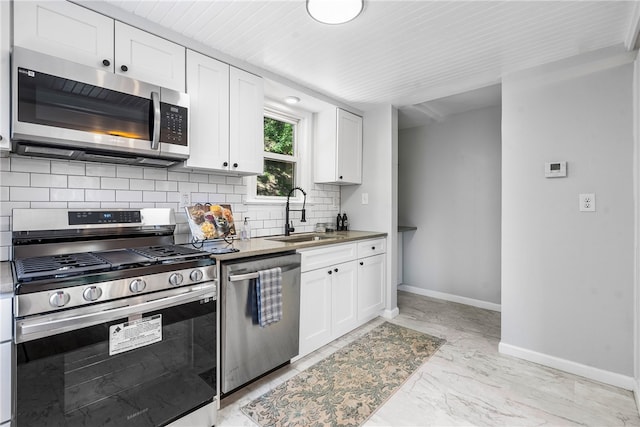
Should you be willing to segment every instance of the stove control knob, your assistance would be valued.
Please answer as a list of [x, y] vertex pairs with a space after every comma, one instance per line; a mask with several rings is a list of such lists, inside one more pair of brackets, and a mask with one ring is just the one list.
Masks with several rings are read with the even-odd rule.
[[131, 291], [131, 292], [136, 293], [142, 292], [145, 288], [146, 286], [146, 282], [142, 279], [135, 279], [130, 283], [129, 287]]
[[90, 302], [98, 300], [101, 296], [102, 294], [102, 290], [98, 287], [94, 286], [90, 286], [83, 291], [83, 296], [86, 301]]
[[203, 274], [201, 270], [197, 269], [198, 270], [193, 270], [190, 274], [190, 279], [195, 282], [201, 281], [203, 278]]
[[174, 273], [169, 277], [169, 281], [170, 285], [175, 286], [182, 284], [183, 280], [183, 275], [180, 273]]
[[62, 307], [66, 305], [69, 301], [70, 299], [70, 295], [66, 293], [61, 291], [57, 291], [51, 295], [49, 299], [50, 305], [57, 308], [58, 307]]

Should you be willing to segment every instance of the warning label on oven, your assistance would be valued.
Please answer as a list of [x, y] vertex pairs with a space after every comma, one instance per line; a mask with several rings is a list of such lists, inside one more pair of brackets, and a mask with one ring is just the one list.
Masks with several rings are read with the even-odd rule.
[[109, 355], [111, 356], [162, 341], [162, 314], [157, 314], [153, 316], [139, 319], [134, 321], [122, 323], [110, 326]]

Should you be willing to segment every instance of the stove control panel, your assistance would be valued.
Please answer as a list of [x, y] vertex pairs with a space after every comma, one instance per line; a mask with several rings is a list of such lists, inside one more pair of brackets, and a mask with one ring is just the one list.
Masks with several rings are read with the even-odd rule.
[[15, 317], [20, 317], [51, 312], [63, 308], [67, 309], [92, 304], [101, 303], [137, 295], [161, 291], [182, 286], [196, 285], [208, 282], [217, 282], [217, 265], [213, 264], [208, 266], [170, 271], [97, 283], [83, 286], [73, 286], [62, 289], [20, 294], [16, 294], [17, 303]]

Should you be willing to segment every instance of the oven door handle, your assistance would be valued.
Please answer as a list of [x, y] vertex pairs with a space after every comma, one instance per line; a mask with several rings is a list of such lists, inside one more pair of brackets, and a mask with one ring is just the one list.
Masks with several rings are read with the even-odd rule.
[[216, 298], [216, 285], [212, 284], [194, 288], [190, 291], [176, 295], [161, 298], [138, 304], [113, 308], [98, 312], [52, 319], [50, 315], [43, 318], [21, 320], [16, 322], [16, 343], [19, 343], [91, 326], [125, 317], [130, 315], [159, 310], [185, 303], [196, 301], [203, 298]]

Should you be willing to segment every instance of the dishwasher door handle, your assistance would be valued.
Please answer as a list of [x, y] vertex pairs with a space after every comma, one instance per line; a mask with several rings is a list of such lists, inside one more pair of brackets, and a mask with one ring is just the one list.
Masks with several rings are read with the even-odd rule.
[[[231, 282], [241, 281], [248, 280], [256, 279], [259, 277], [259, 273], [257, 270], [256, 272], [246, 273], [247, 274], [232, 275], [228, 276], [228, 281]], [[292, 264], [281, 267], [283, 273], [289, 271], [294, 270], [300, 268], [300, 264]]]

